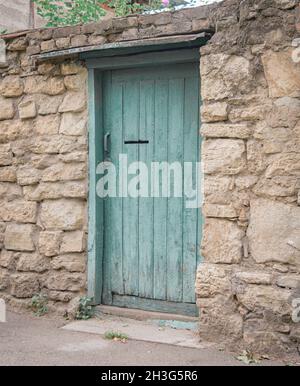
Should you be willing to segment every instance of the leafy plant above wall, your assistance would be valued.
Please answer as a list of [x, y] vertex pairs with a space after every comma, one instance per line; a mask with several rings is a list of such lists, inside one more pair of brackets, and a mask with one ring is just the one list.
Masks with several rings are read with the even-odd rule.
[[[162, 10], [166, 8], [171, 9], [178, 5], [185, 4], [185, 5], [189, 2], [185, 0], [72, 0], [74, 1], [64, 0], [59, 1], [55, 0], [32, 0], [36, 5], [38, 14], [47, 21], [46, 27], [54, 27], [74, 25], [83, 24], [99, 20], [107, 14], [104, 8], [112, 11], [117, 16], [126, 16], [131, 14]], [[190, 4], [192, 4], [194, 0], [191, 0]]]
[[94, 21], [97, 21], [107, 13], [101, 8], [100, 4], [105, 2], [104, 1], [92, 0], [75, 0], [71, 1], [63, 0], [58, 2], [57, 0], [33, 0], [37, 7], [37, 11], [39, 15], [47, 21], [47, 27], [53, 27], [73, 25], [82, 24]]

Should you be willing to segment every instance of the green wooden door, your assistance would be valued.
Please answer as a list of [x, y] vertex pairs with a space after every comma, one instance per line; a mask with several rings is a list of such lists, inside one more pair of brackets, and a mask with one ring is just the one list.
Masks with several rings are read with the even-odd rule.
[[[186, 209], [186, 197], [173, 197], [174, 191], [167, 197], [151, 197], [151, 173], [148, 175], [149, 191], [139, 191], [143, 197], [121, 197], [105, 199], [104, 210], [104, 270], [102, 303], [111, 305], [194, 315], [196, 311], [195, 302], [195, 284], [196, 268], [199, 261], [199, 243], [201, 239], [201, 220], [200, 209]], [[196, 163], [199, 159], [200, 146], [199, 129], [199, 65], [195, 63], [156, 67], [118, 70], [105, 72], [103, 77], [104, 129], [110, 136], [109, 160], [115, 164], [119, 176], [119, 154], [127, 155], [128, 167], [133, 162], [142, 161], [151, 172], [152, 162], [179, 162], [183, 166], [183, 161]], [[117, 187], [126, 188], [134, 176], [118, 178]]]

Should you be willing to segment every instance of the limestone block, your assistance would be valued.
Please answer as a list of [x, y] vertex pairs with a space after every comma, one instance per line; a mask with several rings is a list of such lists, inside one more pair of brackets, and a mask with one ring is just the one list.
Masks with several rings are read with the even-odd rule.
[[11, 280], [11, 294], [16, 297], [19, 298], [30, 298], [35, 294], [39, 293], [40, 286], [39, 283], [38, 278], [36, 274], [28, 273], [24, 273], [20, 274], [15, 274], [11, 275], [10, 282]]
[[4, 245], [7, 250], [20, 251], [35, 251], [35, 246], [33, 240], [34, 228], [32, 225], [26, 224], [8, 224], [5, 232]]
[[11, 146], [8, 144], [4, 145], [0, 145], [0, 166], [8, 166], [12, 164], [13, 160], [13, 155], [11, 150]]
[[7, 167], [0, 167], [0, 182], [16, 182], [17, 180], [15, 167], [9, 166]]
[[227, 97], [233, 96], [238, 92], [246, 91], [249, 89], [251, 76], [250, 71], [250, 63], [246, 58], [234, 55], [220, 54], [213, 54], [211, 55], [203, 56], [201, 59], [201, 68], [202, 80], [201, 84], [202, 92], [202, 96], [204, 100], [213, 100], [215, 101], [223, 99]]
[[35, 168], [31, 167], [27, 165], [21, 165], [17, 170], [17, 178], [18, 184], [22, 186], [29, 185], [33, 185], [39, 182], [41, 177], [40, 175], [40, 171]]
[[[296, 289], [300, 289], [300, 279], [299, 275], [283, 275], [285, 276], [280, 276], [276, 281], [276, 285], [279, 287], [283, 288]], [[299, 248], [300, 246], [300, 240], [299, 242]]]
[[[9, 120], [1, 121], [0, 124], [0, 143], [3, 142], [9, 142], [23, 139], [32, 137], [32, 126], [30, 121], [25, 121], [21, 120], [17, 119], [19, 120]], [[12, 146], [13, 148], [13, 143]]]
[[247, 166], [248, 170], [254, 174], [260, 174], [267, 166], [265, 155], [264, 153], [263, 142], [255, 140], [248, 140], [247, 143]]
[[289, 154], [282, 153], [274, 157], [273, 161], [269, 166], [266, 171], [266, 177], [268, 178], [282, 176], [288, 176], [292, 175], [300, 177], [299, 176], [300, 162], [300, 154], [294, 153], [287, 153]]
[[69, 135], [74, 135], [76, 136], [85, 134], [87, 126], [87, 114], [88, 113], [85, 112], [81, 113], [65, 113], [62, 115], [62, 119], [60, 128], [59, 132], [62, 134]]
[[79, 92], [75, 92], [69, 91], [65, 96], [61, 106], [60, 105], [59, 112], [63, 113], [68, 112], [82, 112], [86, 107], [87, 98], [86, 97], [86, 93], [83, 91]]
[[85, 276], [85, 275], [77, 273], [61, 272], [54, 272], [49, 275], [49, 276], [46, 283], [48, 288], [48, 289], [58, 291], [69, 291], [76, 292], [81, 290], [84, 289], [86, 283]]
[[259, 271], [239, 271], [235, 272], [234, 277], [239, 280], [248, 284], [255, 284], [268, 285], [272, 284], [272, 276], [271, 274]]
[[85, 179], [87, 175], [86, 167], [86, 163], [80, 163], [68, 164], [58, 163], [44, 170], [42, 177], [42, 182], [52, 182], [61, 181], [76, 180]]
[[70, 198], [87, 198], [87, 185], [85, 181], [67, 181], [60, 183], [41, 183], [37, 186], [24, 186], [24, 195], [27, 200], [32, 201], [40, 201], [49, 199]]
[[58, 115], [50, 114], [52, 115], [40, 116], [35, 120], [34, 125], [34, 130], [36, 134], [41, 135], [45, 135], [58, 134], [60, 123], [60, 115]]
[[45, 77], [40, 75], [36, 75], [36, 76], [27, 77], [25, 80], [25, 88], [24, 90], [26, 94], [44, 94], [48, 95], [53, 96], [61, 94], [65, 92], [65, 88], [63, 79], [58, 77], [52, 77], [48, 79], [45, 79]]
[[205, 217], [222, 218], [226, 218], [233, 219], [238, 217], [236, 209], [231, 205], [221, 205], [205, 203], [203, 209], [203, 213]]
[[267, 196], [276, 198], [279, 197], [284, 197], [295, 196], [297, 191], [298, 177], [283, 176], [279, 176], [270, 178], [266, 178], [262, 176], [254, 187], [253, 192], [259, 196]]
[[8, 119], [12, 119], [14, 116], [14, 107], [13, 103], [11, 99], [6, 99], [0, 96], [0, 121]]
[[219, 173], [223, 175], [232, 175], [240, 173], [244, 169], [246, 165], [245, 156], [245, 145], [242, 140], [224, 139], [218, 139], [214, 140], [208, 140], [204, 141], [202, 151], [202, 158], [203, 162], [204, 172], [208, 174]]
[[47, 95], [42, 96], [38, 95], [39, 101], [39, 107], [38, 111], [40, 115], [44, 115], [55, 114], [58, 112], [59, 107], [62, 103], [63, 97], [62, 95], [54, 96], [45, 96]]
[[[10, 276], [8, 271], [4, 269], [0, 269], [0, 291], [3, 291], [7, 289], [9, 285], [10, 280]], [[1, 319], [0, 321], [1, 323]]]
[[55, 257], [51, 260], [51, 265], [52, 269], [57, 270], [64, 269], [69, 272], [80, 272], [84, 273], [86, 268], [85, 257], [85, 255], [81, 254], [65, 254], [67, 255], [63, 255]]
[[22, 189], [19, 185], [12, 183], [2, 182], [0, 185], [0, 199], [4, 199], [9, 202], [10, 201], [12, 201], [22, 197], [23, 196]]
[[15, 201], [11, 202], [0, 202], [0, 220], [7, 222], [15, 221], [21, 223], [35, 223], [37, 214], [37, 204], [33, 202], [19, 201]]
[[33, 272], [42, 273], [46, 271], [50, 268], [50, 263], [49, 259], [42, 256], [36, 253], [22, 253], [20, 256], [16, 267], [17, 271], [24, 272]]
[[24, 88], [23, 84], [19, 76], [8, 76], [6, 77], [0, 81], [0, 95], [1, 95], [8, 98], [14, 97], [18, 97], [22, 95]]
[[44, 201], [41, 206], [40, 219], [42, 225], [47, 229], [72, 230], [76, 230], [82, 228], [85, 224], [85, 207], [84, 203], [78, 200], [61, 199], [54, 201]]
[[19, 254], [11, 251], [7, 251], [4, 249], [2, 249], [0, 256], [0, 266], [9, 270], [14, 270], [16, 267], [17, 261], [19, 256], [17, 255]]
[[250, 127], [245, 124], [237, 124], [233, 125], [231, 124], [211, 123], [209, 124], [203, 124], [201, 127], [201, 132], [202, 136], [212, 138], [231, 138], [246, 139], [250, 137], [252, 130]]
[[227, 113], [228, 105], [228, 104], [223, 102], [219, 102], [219, 103], [208, 104], [204, 104], [201, 109], [202, 122], [213, 122], [226, 121], [228, 117], [228, 111]]
[[48, 295], [50, 300], [59, 301], [59, 302], [68, 303], [74, 296], [74, 294], [70, 292], [61, 291], [63, 292], [57, 291], [49, 291], [49, 295]]
[[284, 97], [275, 100], [273, 107], [267, 117], [267, 124], [274, 128], [278, 128], [287, 127], [291, 128], [295, 127], [300, 118], [300, 100], [295, 98], [288, 97]]
[[60, 246], [62, 238], [62, 232], [52, 231], [47, 231], [43, 232], [40, 232], [39, 239], [39, 252], [44, 255], [48, 257], [52, 257], [59, 254]]
[[299, 65], [293, 61], [292, 56], [293, 49], [290, 49], [286, 51], [280, 51], [276, 52], [269, 50], [262, 56], [262, 60], [264, 68], [265, 75], [268, 83], [269, 89], [269, 96], [272, 98], [276, 98], [288, 96], [300, 97], [300, 80]]
[[208, 298], [213, 297], [220, 294], [226, 293], [230, 293], [231, 289], [230, 276], [224, 266], [217, 265], [204, 262], [200, 264], [197, 271], [196, 288], [196, 293], [199, 297], [204, 298]]
[[60, 252], [63, 253], [79, 252], [83, 252], [84, 248], [84, 243], [85, 239], [84, 236], [84, 232], [80, 231], [76, 231], [72, 232], [65, 232], [63, 236], [62, 241]]
[[87, 73], [85, 72], [80, 73], [82, 74], [76, 75], [70, 75], [65, 77], [64, 80], [65, 87], [70, 91], [79, 91], [84, 90], [87, 86]]
[[83, 67], [76, 63], [75, 63], [69, 62], [71, 63], [62, 63], [61, 66], [61, 71], [62, 75], [66, 76], [69, 75], [74, 75], [80, 73], [82, 70], [83, 72]]
[[56, 47], [60, 49], [64, 49], [69, 48], [71, 40], [69, 39], [71, 38], [65, 37], [67, 38], [62, 38], [56, 39]]
[[235, 264], [239, 263], [242, 258], [242, 240], [244, 236], [244, 232], [234, 222], [218, 219], [207, 218], [206, 220], [204, 228], [204, 234], [202, 242], [202, 254], [206, 262], [212, 263]]
[[299, 242], [300, 216], [300, 207], [266, 199], [255, 199], [251, 201], [250, 216], [250, 222], [248, 230], [249, 246], [252, 258], [258, 263], [274, 262], [287, 263], [298, 265], [300, 264], [300, 247]]
[[280, 289], [269, 286], [254, 285], [250, 285], [245, 288], [244, 293], [237, 294], [238, 299], [248, 310], [253, 311], [257, 311], [268, 310], [279, 315], [291, 315], [291, 306], [289, 300], [291, 295], [290, 291]]
[[25, 102], [21, 102], [18, 107], [19, 111], [19, 115], [21, 119], [25, 119], [34, 118], [36, 117], [37, 113], [36, 105], [34, 101], [29, 101]]

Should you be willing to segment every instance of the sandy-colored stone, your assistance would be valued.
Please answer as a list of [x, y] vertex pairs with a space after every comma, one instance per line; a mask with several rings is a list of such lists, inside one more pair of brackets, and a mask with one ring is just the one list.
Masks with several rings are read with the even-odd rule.
[[234, 277], [239, 280], [248, 284], [253, 284], [270, 285], [272, 282], [272, 276], [271, 274], [260, 271], [244, 271], [240, 270], [240, 271], [235, 272]]
[[6, 99], [0, 96], [0, 122], [1, 120], [12, 119], [14, 116], [14, 108], [13, 103], [11, 99]]
[[228, 111], [227, 113], [228, 105], [228, 104], [223, 102], [219, 102], [219, 103], [208, 104], [204, 104], [201, 109], [201, 114], [203, 123], [204, 122], [213, 122], [226, 121], [228, 117]]
[[34, 130], [36, 134], [41, 135], [45, 135], [58, 134], [60, 123], [60, 115], [51, 115], [53, 114], [45, 116], [40, 116], [35, 120], [34, 125]]
[[15, 201], [11, 202], [0, 202], [0, 220], [7, 222], [30, 223], [35, 223], [37, 214], [37, 204], [33, 202], [19, 201]]
[[5, 144], [7, 145], [0, 145], [0, 166], [8, 166], [12, 164], [13, 160], [13, 155], [12, 153], [10, 144]]
[[82, 135], [86, 132], [87, 124], [87, 116], [86, 112], [82, 112], [84, 113], [64, 113], [62, 116], [61, 124], [59, 132], [66, 135]]
[[37, 275], [35, 274], [29, 273], [25, 273], [27, 274], [21, 273], [23, 274], [15, 274], [11, 275], [10, 279], [11, 285], [11, 294], [16, 297], [19, 298], [30, 298], [34, 295], [38, 293], [39, 293], [40, 287]]
[[61, 106], [60, 105], [59, 112], [63, 113], [70, 112], [82, 112], [86, 107], [86, 95], [84, 91], [78, 92], [69, 91], [65, 96]]
[[228, 124], [214, 123], [212, 124], [203, 124], [201, 127], [201, 132], [202, 136], [210, 138], [231, 138], [246, 139], [250, 137], [252, 131], [250, 127], [245, 124], [234, 124], [236, 125]]
[[85, 179], [87, 171], [86, 170], [86, 165], [80, 163], [68, 164], [58, 163], [52, 166], [51, 166], [44, 171], [42, 175], [42, 181], [45, 182], [68, 181], [69, 180], [78, 180]]
[[251, 200], [250, 221], [248, 232], [249, 243], [251, 255], [257, 263], [273, 262], [288, 263], [300, 265], [300, 246], [298, 242], [299, 238], [300, 220], [300, 208], [296, 206], [265, 199]]
[[25, 81], [25, 90], [24, 90], [26, 94], [46, 94], [52, 96], [61, 94], [65, 92], [65, 88], [64, 83], [62, 78], [56, 77], [51, 77], [50, 79], [46, 79], [42, 76], [38, 75], [39, 76], [35, 76], [27, 77]]
[[57, 270], [64, 269], [69, 272], [80, 272], [84, 273], [86, 268], [85, 257], [83, 254], [77, 254], [79, 253], [75, 254], [68, 254], [55, 257], [51, 260], [51, 265], [52, 269]]
[[264, 68], [266, 78], [268, 82], [269, 90], [269, 94], [271, 98], [276, 98], [288, 96], [300, 97], [300, 81], [299, 64], [295, 63], [292, 58], [293, 58], [292, 54], [293, 50], [290, 49], [286, 51], [275, 52], [271, 50], [267, 52], [262, 56], [262, 60]]
[[15, 167], [7, 166], [9, 167], [0, 167], [0, 182], [12, 182], [12, 183], [17, 181], [16, 171]]
[[214, 140], [208, 140], [204, 141], [202, 149], [202, 158], [203, 162], [204, 172], [208, 174], [219, 173], [222, 175], [230, 175], [237, 174], [242, 171], [245, 167], [246, 163], [245, 158], [245, 145], [242, 140], [224, 139], [216, 139]]
[[87, 83], [87, 78], [86, 73], [82, 73], [79, 75], [74, 75], [66, 76], [64, 79], [64, 83], [67, 90], [72, 91], [79, 91], [84, 90], [87, 86], [86, 81]]
[[64, 199], [53, 201], [44, 201], [41, 206], [40, 219], [41, 223], [46, 229], [71, 230], [75, 230], [79, 229], [84, 225], [85, 219], [85, 207], [84, 203], [78, 200]]
[[26, 119], [35, 118], [37, 114], [37, 112], [36, 105], [34, 101], [29, 101], [25, 102], [21, 102], [18, 107], [20, 119]]
[[253, 311], [257, 311], [268, 310], [279, 315], [291, 315], [291, 305], [289, 301], [291, 294], [289, 291], [285, 291], [280, 289], [269, 286], [250, 285], [245, 288], [245, 292], [237, 295], [239, 300], [248, 310]]
[[251, 79], [250, 72], [250, 62], [245, 58], [240, 56], [223, 54], [214, 54], [212, 55], [204, 56], [201, 60], [201, 68], [202, 80], [201, 84], [202, 96], [204, 100], [217, 101], [233, 95], [238, 89], [240, 92], [247, 90], [249, 86], [249, 80]]
[[46, 271], [50, 268], [50, 263], [49, 259], [42, 256], [36, 253], [22, 253], [20, 256], [16, 267], [17, 271], [26, 272], [33, 272], [42, 273]]
[[47, 280], [47, 285], [48, 289], [52, 290], [61, 291], [71, 291], [75, 292], [84, 289], [85, 285], [85, 280], [84, 275], [78, 273], [58, 272], [54, 272], [49, 275], [49, 276]]
[[61, 105], [63, 98], [64, 97], [60, 95], [56, 96], [48, 96], [44, 95], [46, 96], [39, 96], [39, 107], [38, 111], [40, 115], [56, 114], [58, 111], [60, 105]]
[[83, 252], [84, 248], [85, 237], [84, 232], [80, 231], [75, 231], [73, 232], [65, 232], [63, 235], [61, 247], [60, 252], [62, 253]]
[[85, 181], [68, 181], [60, 183], [51, 183], [53, 182], [45, 183], [41, 183], [36, 186], [24, 186], [24, 194], [26, 199], [32, 201], [40, 201], [49, 199], [70, 198], [87, 198], [87, 185]]
[[202, 255], [205, 259], [206, 262], [220, 264], [218, 263], [229, 264], [235, 264], [240, 262], [242, 258], [242, 240], [244, 233], [234, 222], [218, 219], [206, 219], [204, 230], [204, 234], [202, 242]]
[[39, 252], [44, 255], [48, 257], [52, 257], [58, 255], [60, 250], [60, 246], [62, 238], [62, 232], [56, 231], [46, 231], [44, 232], [40, 232], [39, 239]]
[[8, 224], [5, 233], [4, 245], [7, 250], [20, 251], [35, 251], [35, 246], [33, 240], [34, 229], [32, 225], [26, 224]]
[[17, 171], [17, 178], [18, 184], [22, 186], [29, 185], [33, 185], [39, 182], [40, 178], [40, 171], [35, 168], [31, 167], [27, 165], [23, 165], [25, 166], [20, 166]]
[[1, 80], [0, 83], [0, 95], [1, 95], [8, 98], [18, 97], [22, 95], [24, 88], [23, 83], [20, 78], [19, 76], [8, 76]]

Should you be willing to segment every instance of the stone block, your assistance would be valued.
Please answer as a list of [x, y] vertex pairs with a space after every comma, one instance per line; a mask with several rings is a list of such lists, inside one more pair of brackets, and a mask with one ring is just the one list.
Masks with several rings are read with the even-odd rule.
[[27, 224], [8, 224], [6, 228], [4, 242], [5, 247], [7, 250], [18, 251], [34, 251], [35, 247], [33, 239], [34, 233], [34, 226]]
[[208, 140], [204, 141], [202, 151], [202, 158], [203, 162], [204, 172], [208, 174], [218, 173], [224, 175], [232, 175], [237, 174], [244, 170], [246, 165], [245, 156], [245, 145], [242, 140], [224, 139], [218, 139], [214, 140]]
[[44, 232], [40, 232], [39, 239], [39, 252], [44, 255], [48, 257], [52, 257], [58, 255], [60, 250], [60, 246], [62, 239], [62, 232], [56, 231], [46, 231]]
[[19, 298], [30, 298], [34, 295], [38, 293], [39, 293], [40, 287], [38, 278], [36, 274], [28, 273], [24, 274], [24, 273], [20, 274], [15, 274], [11, 275], [10, 279], [11, 285], [11, 294], [16, 297]]
[[84, 248], [85, 237], [84, 232], [80, 231], [75, 231], [73, 232], [65, 232], [63, 235], [61, 247], [60, 252], [62, 253], [83, 252]]
[[41, 224], [47, 229], [54, 230], [77, 230], [81, 228], [85, 225], [85, 207], [84, 203], [78, 200], [73, 200], [62, 199], [54, 201], [44, 201], [41, 206], [40, 219]]
[[236, 223], [225, 220], [208, 218], [206, 220], [204, 228], [204, 234], [202, 242], [202, 254], [205, 259], [205, 261], [210, 263], [235, 264], [240, 263], [242, 258], [242, 240], [244, 236], [244, 231], [240, 229]]
[[265, 263], [270, 262], [300, 265], [300, 246], [299, 239], [300, 217], [300, 208], [296, 206], [266, 199], [255, 199], [251, 201], [250, 214], [250, 222], [248, 230], [249, 245], [252, 258], [258, 263]]

